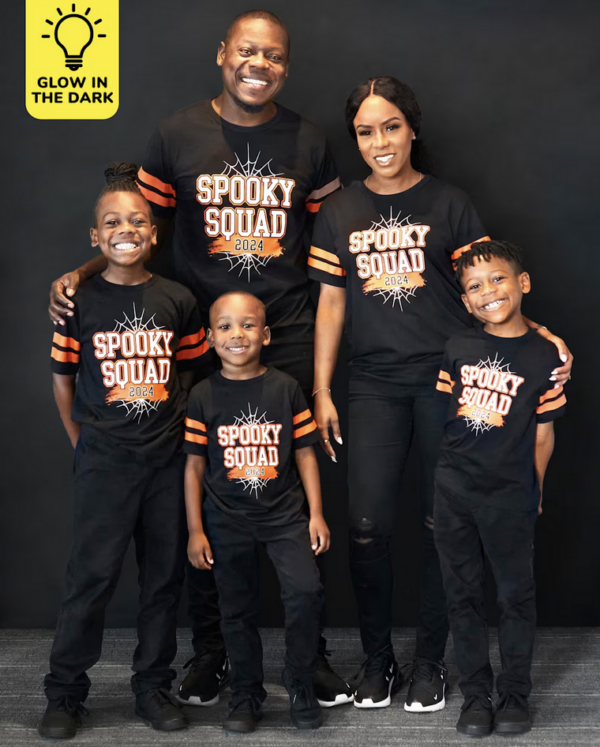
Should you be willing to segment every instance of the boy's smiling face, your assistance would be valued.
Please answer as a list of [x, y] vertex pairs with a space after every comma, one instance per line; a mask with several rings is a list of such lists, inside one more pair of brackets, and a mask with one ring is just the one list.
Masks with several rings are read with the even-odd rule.
[[492, 257], [489, 262], [480, 257], [475, 259], [474, 267], [466, 266], [462, 273], [461, 282], [463, 289], [462, 299], [467, 309], [476, 319], [493, 328], [499, 325], [507, 325], [514, 321], [521, 322], [521, 301], [524, 293], [529, 293], [531, 286], [529, 275], [525, 272], [518, 273], [510, 262], [498, 257]]
[[149, 205], [142, 195], [132, 192], [111, 192], [104, 195], [99, 202], [96, 209], [97, 226], [90, 229], [92, 246], [98, 246], [110, 264], [122, 267], [130, 267], [144, 262], [149, 258], [151, 246], [157, 243], [157, 230], [152, 221]]
[[260, 365], [260, 354], [262, 347], [270, 343], [270, 329], [265, 324], [264, 309], [257, 299], [249, 295], [233, 293], [224, 296], [216, 301], [211, 309], [208, 337], [222, 361], [224, 369], [242, 369]]

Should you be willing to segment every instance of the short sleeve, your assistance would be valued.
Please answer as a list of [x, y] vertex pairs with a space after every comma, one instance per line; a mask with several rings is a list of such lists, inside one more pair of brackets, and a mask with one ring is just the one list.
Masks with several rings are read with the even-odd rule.
[[452, 250], [451, 259], [453, 263], [464, 253], [472, 248], [472, 244], [481, 241], [489, 241], [490, 237], [486, 235], [486, 231], [472, 203], [468, 197], [464, 194], [464, 200], [461, 207], [451, 213], [452, 231], [454, 239]]
[[75, 375], [79, 371], [81, 356], [81, 347], [79, 327], [79, 309], [76, 301], [73, 317], [67, 317], [65, 326], [57, 327], [54, 333], [51, 352], [51, 369], [53, 373], [64, 375]]
[[138, 173], [138, 185], [142, 193], [150, 203], [154, 215], [159, 218], [173, 218], [177, 202], [176, 192], [174, 187], [169, 160], [167, 156], [166, 145], [159, 128], [152, 135], [148, 143], [142, 165]]
[[297, 383], [292, 400], [293, 422], [293, 432], [292, 437], [294, 450], [300, 449], [314, 444], [318, 442], [320, 438], [319, 432], [315, 421], [300, 387]]
[[562, 386], [556, 389], [553, 388], [553, 383], [550, 388], [540, 395], [536, 412], [536, 417], [537, 423], [545, 423], [553, 421], [564, 414], [566, 410], [566, 397]]
[[342, 288], [346, 288], [346, 273], [341, 264], [336, 248], [333, 233], [329, 223], [327, 206], [317, 216], [313, 234], [311, 247], [308, 260], [308, 275], [312, 280]]
[[202, 456], [207, 456], [208, 450], [208, 438], [201, 398], [198, 384], [191, 391], [188, 401], [187, 412], [185, 422], [184, 442], [183, 449], [184, 453]]
[[201, 359], [209, 349], [208, 343], [204, 329], [201, 323], [200, 314], [196, 303], [192, 296], [186, 294], [183, 306], [183, 315], [180, 341], [175, 354], [176, 362], [178, 371], [200, 370], [201, 366]]
[[327, 196], [341, 188], [341, 184], [333, 157], [328, 143], [325, 138], [323, 145], [318, 149], [317, 162], [315, 165], [315, 175], [311, 191], [306, 198], [306, 208], [309, 213], [318, 213], [323, 201]]
[[455, 384], [454, 362], [452, 361], [447, 345], [444, 356], [438, 376], [436, 387], [436, 399], [440, 400], [449, 404], [450, 400]]

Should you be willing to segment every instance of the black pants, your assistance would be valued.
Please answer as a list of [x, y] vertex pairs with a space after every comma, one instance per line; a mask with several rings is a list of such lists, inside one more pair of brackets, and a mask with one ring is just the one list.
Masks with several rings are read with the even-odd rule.
[[433, 536], [433, 474], [438, 455], [446, 409], [434, 398], [432, 388], [424, 389], [420, 395], [389, 397], [377, 391], [377, 385], [354, 379], [350, 384], [349, 415], [349, 459], [350, 563], [352, 579], [357, 602], [362, 643], [366, 655], [372, 655], [385, 650], [391, 651], [392, 605], [393, 578], [390, 545], [395, 524], [400, 484], [413, 436], [417, 439], [420, 471], [419, 511], [423, 527], [421, 570], [421, 599], [417, 631], [416, 656], [436, 661], [443, 659], [448, 632], [448, 627], [441, 573]]
[[138, 643], [133, 659], [132, 688], [136, 694], [160, 687], [169, 689], [176, 673], [171, 667], [176, 651], [176, 616], [184, 575], [186, 544], [186, 531], [183, 481], [184, 455], [177, 454], [167, 466], [156, 468], [132, 459], [125, 462], [121, 453], [102, 447], [90, 448], [83, 443], [78, 445], [74, 478], [74, 540], [66, 576], [66, 593], [60, 613], [50, 659], [50, 672], [45, 679], [45, 691], [49, 700], [68, 694], [83, 702], [91, 686], [87, 671], [100, 659], [106, 607], [115, 590], [130, 540], [134, 538], [139, 573], [140, 607], [137, 621]]
[[458, 498], [442, 486], [437, 485], [435, 504], [435, 538], [440, 558], [447, 598], [449, 616], [460, 679], [460, 689], [465, 696], [477, 693], [492, 693], [493, 675], [489, 659], [488, 634], [483, 592], [484, 570], [484, 553], [490, 561], [497, 587], [497, 598], [501, 613], [498, 632], [502, 671], [497, 679], [498, 694], [512, 692], [527, 696], [531, 690], [531, 667], [536, 623], [535, 586], [533, 568], [533, 543], [537, 511], [517, 511], [486, 505], [482, 498], [470, 499]]
[[[191, 619], [192, 631], [192, 642], [195, 653], [199, 656], [206, 652], [223, 650], [225, 646], [220, 625], [221, 615], [219, 608], [219, 597], [213, 573], [197, 569], [187, 563], [187, 579], [189, 602], [188, 611]], [[314, 356], [312, 344], [296, 345], [277, 345], [263, 348], [261, 359], [265, 365], [272, 365], [292, 376], [299, 382], [308, 404], [312, 411], [312, 387], [314, 367]], [[219, 367], [219, 362], [215, 360], [215, 368]]]
[[223, 632], [232, 667], [232, 707], [249, 695], [260, 702], [267, 696], [263, 686], [262, 646], [258, 628], [259, 611], [259, 567], [257, 550], [259, 544], [264, 546], [277, 572], [285, 611], [286, 675], [312, 681], [319, 635], [319, 622], [323, 599], [323, 592], [310, 541], [307, 518], [301, 515], [283, 526], [268, 526], [236, 521], [218, 509], [210, 501], [206, 501], [203, 510], [205, 530], [214, 556], [213, 572], [219, 593]]

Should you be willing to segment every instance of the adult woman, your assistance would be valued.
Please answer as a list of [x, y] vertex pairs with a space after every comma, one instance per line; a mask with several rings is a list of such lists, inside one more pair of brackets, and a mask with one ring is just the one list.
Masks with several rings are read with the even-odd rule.
[[[328, 428], [341, 444], [337, 413], [329, 392], [345, 317], [352, 347], [349, 410], [349, 491], [351, 528], [350, 549], [351, 569], [366, 660], [356, 688], [355, 706], [368, 708], [390, 705], [392, 693], [402, 685], [391, 642], [392, 569], [389, 549], [399, 485], [413, 435], [417, 440], [421, 477], [419, 505], [423, 528], [421, 601], [414, 666], [405, 708], [413, 712], [443, 709], [446, 675], [443, 659], [448, 630], [439, 562], [433, 541], [433, 475], [445, 414], [433, 397], [435, 381], [447, 337], [471, 324], [453, 275], [452, 262], [474, 242], [488, 238], [468, 197], [461, 191], [424, 173], [418, 162], [421, 113], [412, 89], [391, 77], [372, 78], [352, 93], [346, 106], [346, 123], [372, 173], [366, 179], [327, 199], [317, 218], [309, 262], [309, 275], [321, 284], [315, 339], [315, 415], [327, 453], [334, 458]], [[561, 384], [568, 376], [571, 361], [553, 373]], [[563, 360], [570, 356], [563, 342], [553, 337]]]

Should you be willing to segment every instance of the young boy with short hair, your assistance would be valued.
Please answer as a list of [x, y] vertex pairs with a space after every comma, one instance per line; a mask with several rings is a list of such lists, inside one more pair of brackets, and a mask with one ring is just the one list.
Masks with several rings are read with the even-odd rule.
[[[258, 627], [259, 607], [258, 544], [265, 548], [274, 565], [280, 582], [286, 622], [286, 652], [283, 682], [290, 695], [291, 720], [299, 728], [317, 728], [321, 722], [321, 711], [313, 687], [323, 595], [314, 555], [329, 549], [329, 531], [322, 514], [319, 475], [313, 444], [319, 440], [319, 432], [298, 383], [288, 375], [260, 364], [261, 347], [270, 343], [270, 331], [265, 322], [265, 305], [250, 293], [234, 292], [221, 295], [211, 307], [208, 338], [222, 362], [222, 369], [192, 388], [188, 405], [184, 449], [188, 454], [185, 475], [185, 494], [189, 533], [188, 556], [195, 568], [212, 569], [218, 587], [224, 637], [231, 663], [231, 709], [223, 728], [233, 732], [252, 732], [262, 715], [261, 705], [267, 695], [263, 687], [262, 648]], [[304, 513], [307, 500], [310, 516]]]
[[55, 398], [64, 425], [75, 451], [74, 482], [74, 539], [66, 579], [66, 590], [56, 630], [45, 687], [48, 705], [38, 729], [42, 737], [67, 739], [75, 736], [91, 684], [86, 671], [100, 659], [106, 607], [114, 592], [130, 540], [134, 538], [139, 569], [140, 607], [138, 618], [138, 645], [134, 653], [132, 687], [136, 697], [136, 715], [155, 728], [165, 731], [184, 728], [188, 723], [169, 690], [176, 673], [171, 664], [176, 652], [176, 614], [184, 575], [186, 530], [183, 488], [184, 457], [181, 451], [187, 394], [193, 372], [208, 348], [195, 300], [185, 287], [150, 273], [144, 265], [157, 238], [149, 204], [136, 186], [136, 164], [114, 164], [105, 173], [108, 181], [95, 207], [95, 225], [91, 230], [92, 246], [98, 246], [109, 262], [104, 272], [81, 284], [76, 296], [74, 313], [54, 336], [51, 356]]
[[[435, 477], [434, 533], [444, 580], [449, 618], [460, 677], [459, 686], [465, 698], [456, 731], [469, 736], [484, 736], [489, 733], [516, 734], [527, 732], [531, 726], [527, 700], [531, 690], [531, 667], [536, 621], [533, 545], [536, 519], [541, 510], [541, 494], [545, 471], [554, 447], [553, 420], [564, 414], [566, 402], [562, 387], [554, 386], [550, 376], [557, 363], [556, 347], [527, 327], [521, 315], [521, 299], [531, 288], [529, 275], [523, 271], [520, 249], [506, 242], [492, 241], [475, 244], [458, 259], [456, 273], [463, 290], [462, 299], [470, 313], [483, 324], [449, 339], [437, 384], [438, 395], [449, 401], [449, 411]], [[502, 670], [497, 679], [498, 703], [494, 714], [491, 698], [493, 678], [489, 657], [483, 590], [485, 556], [489, 559], [496, 582], [500, 609], [499, 638]]]

